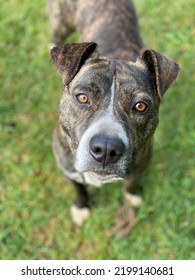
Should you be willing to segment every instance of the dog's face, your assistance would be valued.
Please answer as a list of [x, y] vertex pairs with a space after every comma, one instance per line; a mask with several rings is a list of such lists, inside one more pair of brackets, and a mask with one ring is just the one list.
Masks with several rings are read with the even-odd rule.
[[152, 87], [153, 82], [142, 67], [138, 67], [133, 64], [114, 60], [100, 59], [89, 59], [83, 66], [68, 86], [64, 90], [60, 105], [60, 122], [64, 130], [69, 136], [70, 144], [75, 155], [75, 168], [81, 172], [95, 172], [101, 180], [111, 179], [113, 177], [120, 177], [124, 178], [127, 172], [131, 169], [131, 165], [137, 153], [149, 140], [155, 129], [158, 122], [158, 109], [159, 105], [158, 96], [153, 92]]
[[142, 57], [135, 63], [112, 59], [108, 59], [97, 56], [90, 56], [94, 52], [95, 44], [84, 44], [67, 45], [63, 47], [57, 47], [52, 50], [52, 61], [57, 68], [61, 75], [64, 83], [64, 89], [60, 104], [60, 121], [62, 128], [68, 139], [70, 146], [75, 157], [75, 169], [80, 172], [88, 172], [92, 173], [97, 177], [99, 181], [105, 182], [117, 178], [125, 178], [132, 170], [136, 160], [137, 155], [143, 152], [147, 144], [149, 143], [158, 123], [158, 114], [160, 99], [164, 93], [176, 78], [178, 71], [178, 67], [172, 60], [168, 59], [153, 51], [145, 51]]

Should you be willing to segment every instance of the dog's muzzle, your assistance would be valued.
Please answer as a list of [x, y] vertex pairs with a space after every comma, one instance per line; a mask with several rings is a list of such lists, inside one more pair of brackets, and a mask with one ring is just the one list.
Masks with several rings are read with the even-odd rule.
[[109, 116], [110, 115], [106, 115], [101, 118], [89, 126], [86, 131], [82, 135], [75, 156], [75, 169], [79, 172], [91, 172], [97, 175], [100, 180], [104, 181], [107, 176], [115, 178], [125, 178], [127, 169], [130, 161], [131, 161], [131, 156], [130, 141], [127, 136], [126, 132], [123, 127], [121, 123], [117, 122], [114, 118]]

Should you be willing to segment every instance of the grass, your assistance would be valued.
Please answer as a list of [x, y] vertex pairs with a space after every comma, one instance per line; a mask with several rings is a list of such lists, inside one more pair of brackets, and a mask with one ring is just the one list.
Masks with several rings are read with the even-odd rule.
[[144, 204], [138, 213], [138, 222], [130, 235], [122, 240], [118, 241], [107, 237], [107, 232], [112, 223], [114, 214], [120, 202], [122, 195], [120, 184], [107, 185], [99, 190], [91, 188], [91, 195], [94, 202], [93, 215], [83, 227], [77, 229], [71, 222], [69, 212], [74, 196], [71, 186], [65, 182], [62, 173], [57, 169], [51, 149], [52, 132], [56, 122], [62, 82], [50, 62], [48, 50], [50, 34], [45, 9], [45, 1], [23, 1], [9, 0], [1, 3], [0, 15], [1, 21], [0, 62], [0, 173], [0, 259], [195, 259], [195, 251], [195, 140], [195, 89], [195, 5], [193, 0], [164, 1], [150, 0], [138, 0], [136, 3], [142, 35], [146, 45], [170, 56], [178, 62], [182, 69], [178, 80], [165, 96], [160, 111], [160, 123], [155, 135], [155, 147], [153, 161], [147, 174], [142, 180]]

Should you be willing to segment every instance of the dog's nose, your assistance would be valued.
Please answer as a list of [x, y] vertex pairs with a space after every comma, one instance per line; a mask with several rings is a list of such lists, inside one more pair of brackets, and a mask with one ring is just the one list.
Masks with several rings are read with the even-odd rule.
[[121, 158], [124, 153], [125, 149], [124, 145], [121, 139], [108, 137], [101, 135], [95, 135], [90, 141], [89, 145], [90, 153], [95, 160], [103, 164], [103, 167], [107, 166], [108, 164], [112, 164], [116, 162]]

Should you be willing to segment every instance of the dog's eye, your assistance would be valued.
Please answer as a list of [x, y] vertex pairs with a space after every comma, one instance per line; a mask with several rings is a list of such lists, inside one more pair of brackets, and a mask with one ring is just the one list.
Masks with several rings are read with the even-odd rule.
[[87, 95], [85, 94], [79, 94], [77, 95], [76, 96], [76, 97], [79, 103], [82, 104], [89, 104], [89, 99]]
[[134, 107], [134, 108], [136, 111], [141, 113], [146, 111], [148, 107], [148, 106], [145, 102], [141, 101], [139, 102], [137, 102]]

